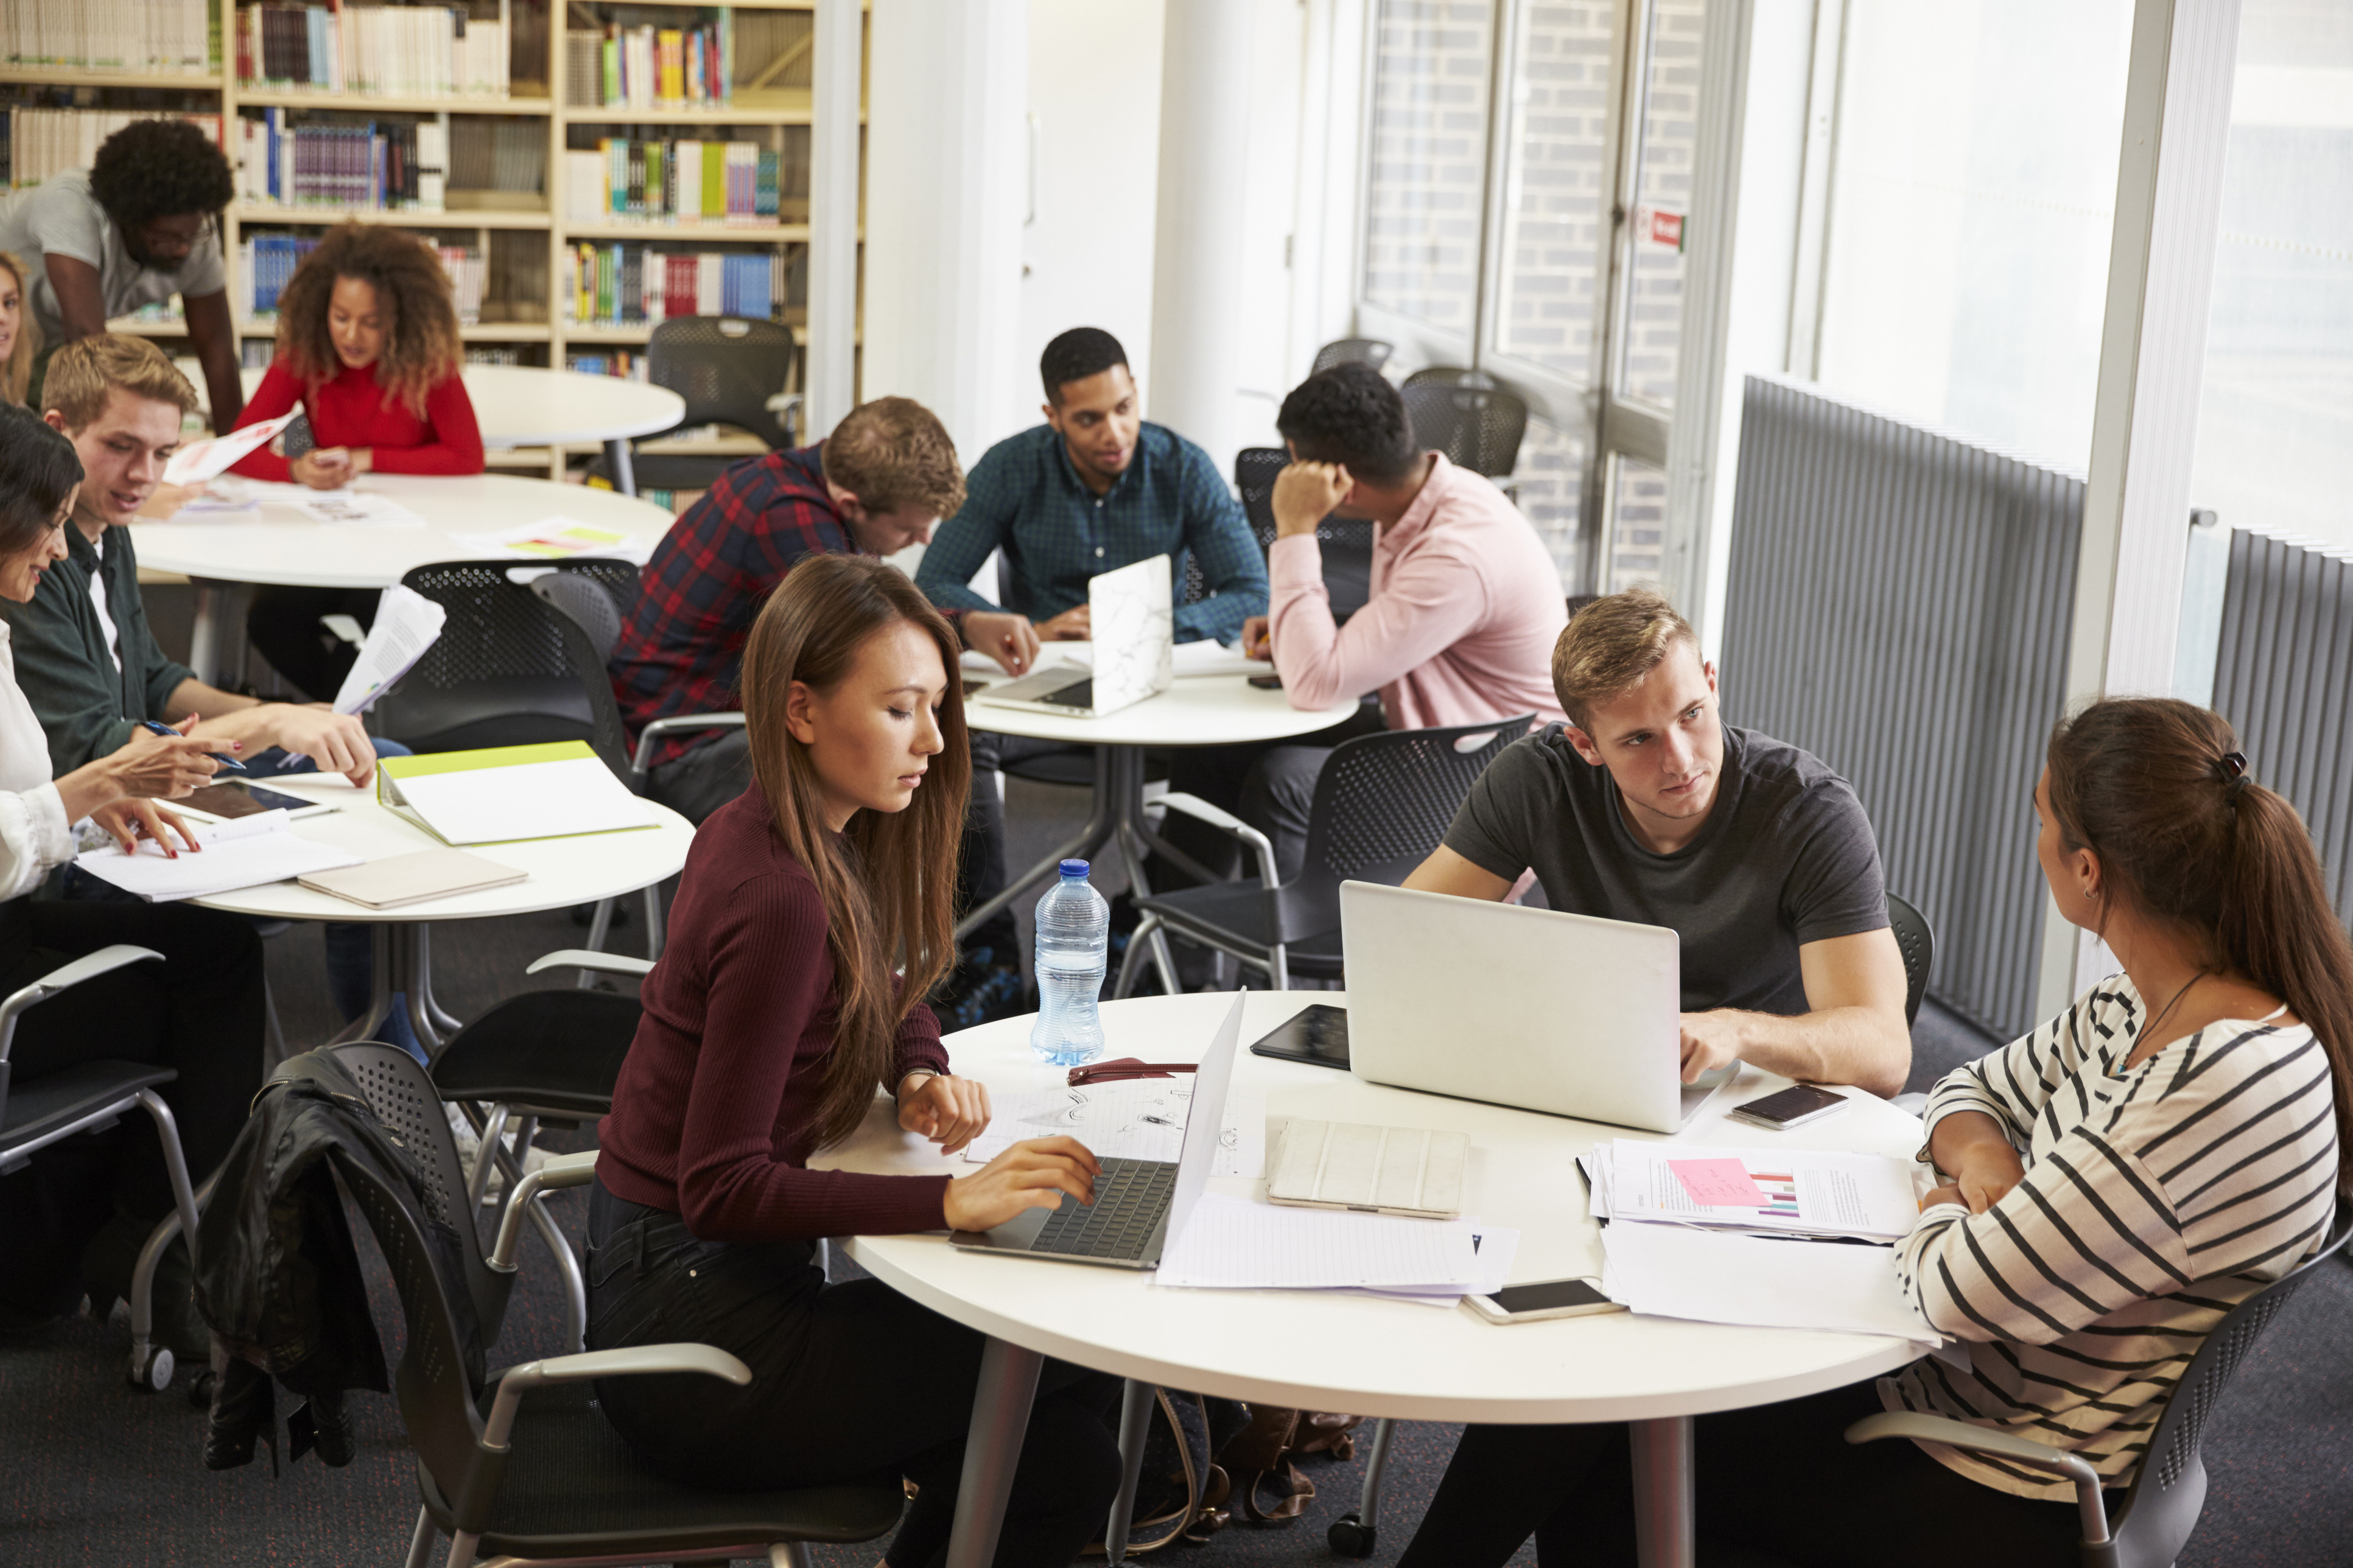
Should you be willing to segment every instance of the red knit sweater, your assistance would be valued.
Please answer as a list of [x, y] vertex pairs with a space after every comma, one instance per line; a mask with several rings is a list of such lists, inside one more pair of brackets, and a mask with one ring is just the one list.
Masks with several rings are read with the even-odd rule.
[[[614, 1110], [600, 1124], [597, 1177], [617, 1197], [681, 1215], [700, 1239], [733, 1242], [942, 1229], [947, 1178], [807, 1171], [823, 1062], [833, 1047], [834, 966], [826, 944], [826, 911], [814, 881], [772, 830], [765, 800], [755, 786], [709, 817], [696, 834], [671, 911], [665, 953], [640, 987], [645, 1012], [615, 1087]], [[889, 1088], [916, 1068], [945, 1073], [948, 1060], [929, 1007], [918, 1004], [901, 1027]]]
[[[239, 428], [301, 407], [308, 417], [316, 447], [372, 448], [372, 468], [379, 472], [437, 475], [471, 475], [484, 470], [484, 450], [476, 417], [460, 377], [451, 375], [434, 384], [427, 393], [424, 420], [412, 416], [404, 402], [376, 384], [375, 367], [345, 368], [310, 394], [281, 355], [275, 359], [237, 423]], [[290, 479], [289, 460], [269, 451], [266, 444], [234, 465], [232, 471], [250, 478], [284, 482]]]

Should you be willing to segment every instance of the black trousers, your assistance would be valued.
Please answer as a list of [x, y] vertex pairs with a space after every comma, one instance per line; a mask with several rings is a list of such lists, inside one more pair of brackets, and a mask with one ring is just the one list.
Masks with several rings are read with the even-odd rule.
[[[1848, 1425], [1882, 1409], [1873, 1384], [1866, 1383], [1782, 1404], [1702, 1416], [1694, 1421], [1694, 1486], [1701, 1563], [1751, 1568], [2075, 1568], [2080, 1528], [2074, 1504], [2019, 1498], [1971, 1481], [1901, 1439], [1849, 1446], [1841, 1436]], [[1469, 1427], [1398, 1568], [1475, 1568], [1504, 1563], [1535, 1533], [1543, 1568], [1636, 1563], [1630, 1450], [1625, 1425]]]
[[[892, 1568], [924, 1568], [944, 1561], [985, 1337], [921, 1307], [874, 1279], [827, 1286], [806, 1240], [746, 1245], [697, 1241], [679, 1216], [617, 1199], [599, 1183], [592, 1187], [589, 1218], [589, 1348], [601, 1349], [676, 1341], [713, 1343], [753, 1368], [753, 1383], [740, 1389], [709, 1377], [651, 1375], [599, 1382], [599, 1405], [648, 1467], [684, 1483], [726, 1490], [828, 1484], [892, 1473], [915, 1481], [920, 1493], [886, 1555]], [[1116, 1378], [1050, 1361], [1041, 1375], [995, 1561], [1002, 1568], [1064, 1568], [1103, 1531], [1118, 1482], [1117, 1442], [1107, 1415], [1120, 1388]]]
[[[226, 1157], [261, 1079], [264, 1006], [262, 944], [250, 924], [240, 917], [182, 905], [26, 900], [0, 904], [0, 995], [11, 993], [75, 958], [119, 942], [162, 952], [164, 962], [131, 964], [37, 1005], [21, 1016], [9, 1058], [14, 1089], [22, 1089], [61, 1068], [97, 1058], [171, 1066], [179, 1078], [158, 1090], [174, 1114], [192, 1182], [200, 1183]], [[102, 1133], [67, 1139], [35, 1154], [26, 1168], [0, 1179], [0, 1296], [26, 1311], [65, 1311], [80, 1294], [81, 1248], [114, 1216], [150, 1226], [173, 1206], [168, 1177], [155, 1128], [140, 1111]]]

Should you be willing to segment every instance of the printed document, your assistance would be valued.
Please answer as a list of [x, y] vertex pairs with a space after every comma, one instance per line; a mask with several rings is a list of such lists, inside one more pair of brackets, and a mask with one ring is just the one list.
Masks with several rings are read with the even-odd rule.
[[1704, 1146], [1620, 1138], [1594, 1150], [1594, 1214], [1597, 1218], [1662, 1222], [1826, 1237], [1848, 1236], [1889, 1242], [1908, 1233], [1918, 1214], [1913, 1163], [1885, 1155], [1784, 1148]]
[[1475, 1237], [1481, 1227], [1470, 1220], [1441, 1221], [1335, 1211], [1281, 1207], [1213, 1193], [1203, 1194], [1180, 1234], [1168, 1239], [1155, 1278], [1161, 1285], [1198, 1288], [1383, 1289], [1416, 1291], [1451, 1289], [1457, 1295], [1486, 1279]]
[[397, 583], [384, 589], [373, 624], [356, 660], [336, 696], [332, 710], [342, 715], [366, 712], [380, 695], [416, 664], [439, 636], [447, 618], [446, 607]]
[[75, 863], [92, 876], [152, 902], [204, 897], [363, 863], [362, 857], [306, 838], [290, 828], [287, 812], [281, 808], [216, 824], [190, 825], [203, 851], [195, 853], [180, 847], [176, 833], [173, 840], [180, 854], [171, 858], [152, 840], [142, 839], [132, 854], [113, 846], [79, 854]]
[[[1099, 1084], [992, 1094], [993, 1122], [963, 1153], [967, 1162], [983, 1164], [1017, 1142], [1060, 1134], [1074, 1137], [1098, 1156], [1176, 1163], [1180, 1153], [1194, 1087], [1192, 1074], [1169, 1078], [1121, 1080]], [[1265, 1173], [1265, 1100], [1263, 1089], [1236, 1086], [1229, 1090], [1213, 1175], [1257, 1179]]]
[[338, 491], [311, 491], [288, 503], [314, 521], [332, 525], [408, 527], [424, 525], [424, 518], [381, 493], [345, 489]]
[[552, 560], [605, 557], [627, 560], [643, 567], [650, 559], [654, 542], [618, 530], [583, 523], [558, 516], [494, 532], [451, 534], [453, 542], [485, 557], [509, 555], [525, 559]]
[[181, 487], [200, 484], [226, 472], [234, 464], [276, 437], [301, 414], [290, 414], [180, 447], [167, 462], [162, 482]]
[[1740, 1235], [1620, 1219], [1603, 1228], [1604, 1292], [1636, 1313], [1720, 1323], [1890, 1335], [1933, 1346], [1943, 1338], [1915, 1312], [1898, 1287], [1892, 1247]]

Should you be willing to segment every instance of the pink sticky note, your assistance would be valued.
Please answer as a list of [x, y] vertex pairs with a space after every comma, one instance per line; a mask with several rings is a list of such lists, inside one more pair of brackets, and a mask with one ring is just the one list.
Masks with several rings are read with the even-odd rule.
[[1734, 1158], [1671, 1160], [1667, 1163], [1694, 1204], [1705, 1206], [1764, 1207], [1771, 1201], [1748, 1174], [1740, 1160]]

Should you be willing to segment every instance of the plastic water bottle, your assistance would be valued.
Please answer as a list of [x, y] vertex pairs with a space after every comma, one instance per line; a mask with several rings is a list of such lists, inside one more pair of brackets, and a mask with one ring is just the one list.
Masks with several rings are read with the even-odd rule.
[[1089, 863], [1082, 859], [1063, 859], [1060, 864], [1060, 879], [1036, 905], [1035, 967], [1041, 1005], [1031, 1037], [1032, 1048], [1041, 1060], [1055, 1067], [1072, 1066], [1092, 1061], [1103, 1054], [1104, 1042], [1097, 1002], [1107, 968], [1109, 905], [1089, 882]]

